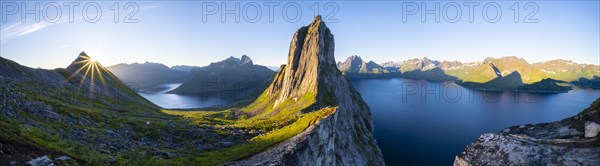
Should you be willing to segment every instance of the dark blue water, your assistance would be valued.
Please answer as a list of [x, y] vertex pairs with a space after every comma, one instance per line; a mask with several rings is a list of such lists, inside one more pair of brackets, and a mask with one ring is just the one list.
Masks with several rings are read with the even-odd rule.
[[483, 133], [498, 132], [502, 129], [513, 125], [531, 124], [556, 121], [576, 114], [589, 105], [600, 96], [600, 90], [572, 90], [567, 93], [555, 94], [541, 94], [506, 92], [489, 92], [473, 91], [459, 86], [453, 83], [436, 83], [404, 79], [372, 79], [370, 80], [352, 80], [354, 85], [371, 109], [375, 130], [374, 135], [383, 153], [387, 165], [452, 165], [455, 156], [461, 152], [466, 146], [475, 140]]

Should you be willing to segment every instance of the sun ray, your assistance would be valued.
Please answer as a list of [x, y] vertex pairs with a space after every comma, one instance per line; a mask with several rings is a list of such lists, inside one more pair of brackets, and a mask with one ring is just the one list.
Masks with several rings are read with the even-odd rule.
[[69, 80], [75, 76], [84, 69], [85, 69], [85, 67], [89, 65], [89, 64], [90, 63], [86, 64], [80, 68], [75, 72], [68, 77], [67, 80]]
[[101, 71], [100, 71], [102, 66], [100, 65], [94, 65], [97, 67], [95, 68], [98, 74], [103, 87], [106, 87], [106, 81], [104, 80], [104, 76], [103, 76]]
[[93, 64], [92, 65], [90, 68], [91, 68], [91, 73], [90, 88], [90, 97], [93, 97], [94, 91], [95, 80], [94, 79], [95, 73], [94, 69], [96, 65], [96, 63], [92, 61], [89, 62]]
[[91, 63], [88, 63], [86, 70], [82, 79], [80, 83], [80, 86], [84, 84], [83, 83], [85, 82], [85, 79], [88, 75], [91, 67]]
[[[80, 55], [77, 61], [72, 63], [72, 64], [81, 66], [65, 80], [68, 81], [79, 75], [83, 72], [79, 85], [82, 88], [87, 81], [89, 81], [89, 87], [90, 97], [93, 97], [96, 84], [97, 83], [100, 83], [102, 87], [106, 87], [107, 81], [105, 77], [109, 77], [111, 81], [115, 76], [111, 74], [106, 68], [102, 66], [99, 62], [88, 56], [84, 56]], [[98, 82], [97, 79], [101, 80]], [[85, 72], [82, 71], [85, 70]]]

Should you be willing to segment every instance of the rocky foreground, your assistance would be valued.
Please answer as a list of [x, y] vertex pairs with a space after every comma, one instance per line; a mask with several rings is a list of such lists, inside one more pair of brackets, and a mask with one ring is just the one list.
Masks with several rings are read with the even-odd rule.
[[454, 163], [455, 166], [479, 165], [600, 165], [600, 140], [598, 132], [600, 131], [600, 98], [589, 107], [578, 115], [556, 122], [531, 125], [514, 126], [505, 129], [499, 133], [489, 133], [481, 135], [478, 139], [457, 156]]

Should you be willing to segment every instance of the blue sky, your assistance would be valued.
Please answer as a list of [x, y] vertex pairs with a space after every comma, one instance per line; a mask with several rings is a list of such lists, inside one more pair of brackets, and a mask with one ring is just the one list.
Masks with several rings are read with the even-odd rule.
[[[145, 62], [157, 62], [169, 65], [196, 65], [201, 66], [233, 56], [249, 55], [257, 64], [276, 66], [286, 63], [289, 46], [293, 34], [299, 27], [307, 25], [314, 18], [315, 1], [298, 1], [280, 2], [273, 12], [273, 22], [269, 21], [269, 7], [263, 4], [277, 1], [260, 1], [255, 4], [248, 1], [225, 1], [225, 7], [232, 9], [236, 3], [240, 3], [240, 22], [234, 22], [234, 15], [225, 15], [225, 24], [221, 20], [220, 10], [214, 15], [208, 15], [211, 5], [222, 7], [220, 1], [197, 2], [193, 1], [150, 1], [136, 2], [125, 11], [126, 2], [119, 2], [119, 23], [114, 23], [114, 1], [96, 1], [103, 14], [95, 23], [87, 22], [82, 13], [83, 6], [93, 1], [81, 2], [74, 8], [73, 23], [69, 22], [68, 9], [62, 1], [40, 1], [40, 9], [45, 8], [39, 16], [41, 21], [36, 24], [33, 13], [26, 15], [26, 23], [21, 22], [22, 2], [1, 1], [0, 6], [0, 56], [10, 59], [31, 67], [54, 68], [67, 66], [80, 51], [85, 51], [106, 66], [122, 63]], [[514, 23], [514, 1], [496, 1], [480, 2], [474, 9], [473, 22], [469, 21], [468, 7], [461, 2], [456, 3], [462, 10], [460, 19], [452, 23], [456, 10], [450, 2], [440, 1], [440, 22], [436, 23], [433, 14], [425, 15], [426, 23], [422, 23], [420, 14], [406, 15], [407, 21], [403, 22], [403, 12], [410, 13], [410, 5], [434, 9], [435, 1], [394, 2], [390, 1], [319, 1], [320, 12], [324, 17], [339, 20], [327, 23], [335, 37], [336, 61], [342, 61], [350, 55], [359, 55], [365, 59], [377, 62], [398, 61], [425, 56], [437, 60], [456, 60], [464, 62], [481, 61], [487, 57], [497, 57], [514, 55], [524, 58], [531, 63], [555, 59], [567, 59], [579, 63], [600, 64], [600, 1], [546, 1], [529, 4], [519, 1], [519, 23]], [[495, 3], [502, 10], [502, 15], [494, 24], [483, 19], [483, 5], [494, 2], [487, 12], [489, 18], [495, 18]], [[132, 18], [137, 19], [138, 23], [123, 23], [123, 19], [132, 11], [134, 5], [140, 9]], [[287, 19], [294, 18], [296, 3], [303, 13], [298, 20], [285, 20], [283, 7], [287, 5]], [[523, 19], [532, 12], [536, 5], [538, 10], [531, 19], [538, 19], [538, 23], [523, 23]], [[52, 19], [56, 14], [54, 2], [62, 9], [60, 20]], [[261, 19], [251, 20], [257, 13], [253, 5], [260, 5]], [[93, 7], [87, 9], [88, 19], [93, 19], [97, 13]], [[27, 1], [24, 5], [29, 9], [34, 8], [35, 2]], [[12, 7], [16, 3], [19, 10], [15, 15]], [[326, 17], [335, 8], [337, 12], [332, 17]], [[207, 19], [204, 23], [203, 14]], [[245, 6], [248, 10], [242, 11]]]

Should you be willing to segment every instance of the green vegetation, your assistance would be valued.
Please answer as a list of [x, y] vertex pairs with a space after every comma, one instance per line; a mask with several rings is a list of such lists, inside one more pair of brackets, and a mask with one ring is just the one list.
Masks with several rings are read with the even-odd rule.
[[[363, 72], [362, 68], [366, 66], [363, 60], [356, 56], [351, 56], [345, 62], [338, 65], [339, 69], [349, 78], [375, 79], [396, 77], [432, 81], [454, 81], [466, 87], [481, 90], [503, 91], [510, 90], [515, 90], [537, 92], [548, 92], [552, 93], [561, 92], [565, 92], [573, 88], [589, 88], [596, 89], [600, 88], [600, 66], [585, 64], [578, 64], [570, 61], [562, 60], [553, 60], [540, 63], [531, 64], [521, 58], [510, 56], [498, 58], [487, 58], [481, 63], [467, 63], [463, 64], [456, 61], [448, 61], [438, 62], [426, 58], [420, 59], [411, 59], [398, 63], [391, 62], [383, 63], [388, 65], [389, 70], [397, 69], [398, 73]], [[557, 82], [564, 82], [572, 84], [565, 86], [546, 80], [551, 79]], [[519, 74], [519, 78], [503, 78], [515, 73]], [[492, 65], [497, 69], [502, 78], [499, 78]], [[370, 66], [379, 66], [375, 64]], [[354, 59], [356, 62], [352, 63]]]
[[260, 131], [265, 134], [258, 135], [248, 140], [247, 142], [219, 150], [200, 153], [194, 157], [186, 157], [168, 161], [161, 161], [165, 164], [181, 164], [186, 165], [196, 163], [202, 163], [202, 165], [216, 165], [227, 162], [246, 157], [264, 150], [276, 144], [286, 140], [300, 133], [317, 122], [335, 112], [338, 107], [328, 107], [306, 113], [301, 113], [306, 109], [313, 105], [316, 101], [316, 93], [308, 93], [298, 99], [287, 99], [274, 107], [275, 95], [268, 95], [264, 93], [251, 104], [245, 107], [238, 109], [231, 109], [220, 111], [201, 111], [203, 110], [189, 111], [163, 110], [161, 111], [167, 114], [181, 116], [199, 125], [206, 125], [218, 128], [224, 127]]
[[495, 78], [497, 77], [492, 69], [492, 68], [487, 65], [477, 65], [475, 66], [467, 66], [455, 69], [449, 70], [445, 70], [444, 72], [449, 75], [457, 78], [464, 82], [471, 82], [482, 83], [490, 81]]
[[[63, 117], [70, 118], [77, 122], [90, 120], [89, 124], [67, 124], [62, 121], [40, 117], [28, 110], [15, 110], [19, 115], [36, 122], [36, 126], [28, 126], [24, 120], [11, 119], [0, 113], [0, 134], [3, 141], [14, 141], [62, 153], [91, 165], [104, 165], [114, 156], [118, 165], [151, 165], [155, 164], [186, 165], [201, 163], [205, 165], [216, 165], [242, 158], [257, 153], [294, 136], [303, 131], [308, 127], [334, 112], [337, 107], [329, 107], [316, 110], [305, 110], [316, 102], [316, 93], [308, 93], [300, 98], [286, 100], [273, 107], [276, 94], [271, 96], [264, 94], [248, 106], [240, 108], [235, 108], [219, 111], [201, 111], [161, 110], [151, 105], [145, 105], [125, 100], [118, 100], [102, 94], [95, 94], [91, 98], [87, 91], [82, 92], [75, 86], [67, 86], [61, 87], [33, 82], [14, 82], [15, 86], [11, 90], [26, 94], [18, 101], [38, 101], [52, 107], [52, 111]], [[66, 138], [67, 133], [77, 131], [86, 131], [86, 140], [100, 140], [117, 141], [105, 136], [107, 130], [131, 130], [132, 140], [151, 139], [160, 139], [160, 133], [173, 129], [168, 127], [167, 123], [177, 124], [175, 130], [185, 130], [185, 126], [194, 125], [214, 128], [213, 133], [228, 135], [230, 130], [222, 130], [222, 128], [233, 129], [255, 130], [257, 135], [243, 143], [224, 148], [207, 151], [199, 151], [192, 148], [181, 150], [167, 150], [185, 156], [172, 159], [165, 159], [148, 154], [152, 149], [137, 148], [127, 149], [111, 153], [100, 153], [90, 146], [97, 145]], [[10, 103], [12, 107], [17, 108], [15, 104]], [[145, 125], [148, 121], [152, 125]]]
[[[166, 115], [157, 111], [157, 109], [125, 101], [114, 100], [102, 95], [97, 95], [93, 98], [84, 92], [80, 92], [74, 87], [65, 86], [60, 89], [51, 85], [43, 84], [35, 82], [13, 82], [16, 84], [12, 90], [25, 94], [19, 101], [38, 101], [51, 106], [53, 111], [63, 117], [71, 118], [77, 121], [93, 121], [86, 125], [81, 123], [71, 124], [67, 124], [54, 119], [43, 118], [34, 114], [29, 110], [11, 109], [25, 118], [21, 119], [11, 119], [0, 113], [0, 134], [5, 141], [18, 142], [22, 144], [28, 144], [42, 149], [46, 149], [63, 153], [74, 158], [80, 159], [92, 165], [103, 165], [106, 160], [108, 160], [108, 155], [91, 150], [90, 145], [70, 139], [65, 139], [63, 133], [78, 131], [86, 131], [89, 135], [85, 136], [91, 139], [101, 140], [104, 139], [103, 134], [107, 129], [117, 130], [124, 125], [132, 127], [134, 136], [138, 139], [142, 137], [156, 138], [160, 130], [168, 130], [164, 124], [164, 120], [176, 122], [185, 122], [175, 116]], [[23, 125], [27, 123], [23, 120], [29, 120], [37, 122], [35, 126]], [[122, 111], [115, 110], [114, 106], [122, 107]], [[17, 108], [15, 103], [10, 102], [10, 107]], [[147, 126], [145, 122], [151, 122], [153, 126]], [[111, 101], [109, 105], [102, 101]], [[71, 104], [74, 100], [78, 104]], [[11, 93], [3, 91], [2, 93]]]
[[[267, 148], [286, 140], [302, 132], [307, 128], [333, 113], [334, 113], [337, 107], [328, 107], [320, 110], [304, 114], [293, 116], [294, 121], [290, 124], [272, 130], [262, 135], [255, 136], [247, 142], [227, 148], [215, 151], [211, 151], [198, 154], [197, 157], [188, 157], [177, 159], [170, 161], [162, 161], [163, 163], [174, 164], [181, 164], [186, 165], [196, 163], [202, 163], [202, 165], [216, 165], [242, 158], [263, 151]], [[261, 128], [260, 125], [265, 125], [263, 121], [258, 121], [254, 123], [245, 119], [233, 120], [224, 120], [220, 118], [227, 116], [226, 115], [230, 111], [207, 111], [172, 111], [164, 110], [163, 112], [174, 115], [179, 115], [192, 120], [196, 123], [204, 124], [208, 124], [216, 119], [225, 121], [234, 126], [239, 126], [257, 128]]]
[[[65, 69], [61, 68], [50, 71], [36, 69], [24, 70], [23, 75], [29, 76], [45, 72], [50, 73], [54, 80], [69, 78], [57, 84], [48, 83], [42, 78], [35, 78], [31, 80], [1, 79], [4, 88], [0, 88], [0, 94], [9, 94], [7, 98], [0, 100], [6, 103], [0, 116], [0, 147], [9, 146], [15, 147], [25, 145], [42, 152], [33, 154], [21, 154], [18, 158], [32, 159], [41, 155], [47, 155], [51, 158], [65, 155], [74, 159], [56, 164], [65, 165], [194, 165], [199, 163], [203, 165], [218, 165], [258, 153], [298, 134], [317, 122], [335, 112], [338, 107], [316, 107], [316, 92], [308, 92], [304, 95], [276, 102], [277, 92], [273, 94], [261, 93], [250, 105], [222, 110], [212, 108], [212, 111], [164, 110], [140, 96], [108, 71], [92, 70], [87, 77], [82, 73], [72, 76], [73, 69], [78, 69], [81, 65], [71, 65]], [[15, 70], [28, 69], [15, 63]], [[95, 81], [89, 78], [92, 72], [95, 76]], [[102, 69], [101, 64], [93, 64]], [[327, 100], [332, 100], [334, 96], [329, 96]], [[235, 138], [229, 138], [233, 134]]]

